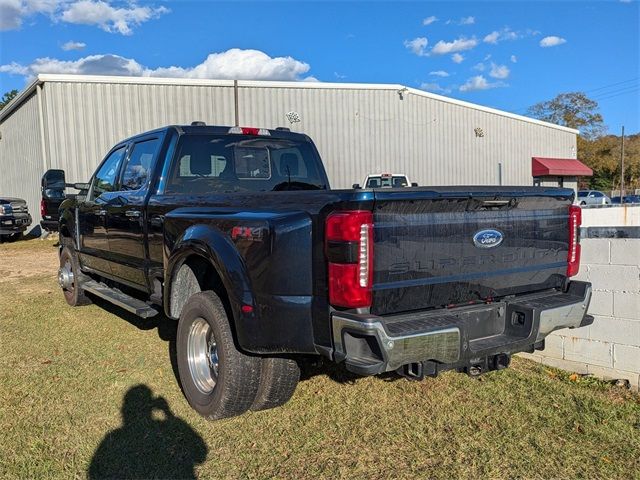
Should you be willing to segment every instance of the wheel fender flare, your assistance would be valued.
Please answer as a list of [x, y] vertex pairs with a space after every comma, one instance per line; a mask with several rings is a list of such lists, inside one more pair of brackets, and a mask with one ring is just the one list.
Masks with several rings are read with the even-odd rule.
[[[237, 328], [240, 319], [247, 315], [241, 311], [243, 305], [255, 306], [248, 273], [245, 263], [238, 251], [227, 235], [215, 227], [203, 225], [197, 225], [189, 228], [177, 240], [168, 258], [163, 295], [165, 312], [169, 315], [171, 311], [170, 306], [171, 290], [175, 276], [186, 259], [194, 254], [208, 260], [219, 276], [226, 291], [233, 315], [233, 320]], [[254, 315], [255, 310], [248, 315]]]

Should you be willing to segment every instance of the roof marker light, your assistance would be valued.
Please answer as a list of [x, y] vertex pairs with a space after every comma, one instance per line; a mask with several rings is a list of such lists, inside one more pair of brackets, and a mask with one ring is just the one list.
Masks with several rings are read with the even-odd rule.
[[240, 127], [236, 126], [230, 128], [228, 132], [230, 134], [258, 135], [263, 136], [269, 136], [271, 135], [268, 129], [262, 129], [264, 128], [259, 129], [254, 127]]

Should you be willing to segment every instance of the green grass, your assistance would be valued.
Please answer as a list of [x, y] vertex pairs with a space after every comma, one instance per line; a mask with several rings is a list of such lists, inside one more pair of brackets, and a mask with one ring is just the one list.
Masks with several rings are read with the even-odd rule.
[[[85, 478], [92, 467], [110, 468], [116, 476], [173, 477], [196, 475], [202, 478], [450, 478], [454, 477], [531, 478], [640, 478], [640, 395], [590, 378], [569, 379], [570, 374], [516, 358], [511, 369], [486, 375], [479, 380], [452, 373], [420, 382], [382, 378], [355, 378], [335, 366], [305, 366], [306, 379], [301, 382], [291, 402], [281, 408], [217, 422], [207, 422], [192, 411], [184, 399], [175, 378], [171, 354], [176, 327], [169, 321], [141, 321], [105, 305], [68, 308], [54, 281], [53, 242], [36, 240], [0, 245], [1, 269], [8, 270], [25, 255], [51, 263], [51, 274], [22, 272], [21, 279], [0, 280], [0, 478]], [[123, 426], [122, 409], [126, 394], [126, 422]]]

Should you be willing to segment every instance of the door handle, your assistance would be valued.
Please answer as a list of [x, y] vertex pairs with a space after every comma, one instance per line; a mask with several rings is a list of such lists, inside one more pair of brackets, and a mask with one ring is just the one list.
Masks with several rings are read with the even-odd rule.
[[106, 216], [107, 211], [103, 209], [98, 209], [100, 210], [94, 210], [94, 214], [97, 216]]
[[137, 210], [126, 210], [125, 213], [126, 217], [131, 218], [138, 218], [141, 216], [141, 212]]

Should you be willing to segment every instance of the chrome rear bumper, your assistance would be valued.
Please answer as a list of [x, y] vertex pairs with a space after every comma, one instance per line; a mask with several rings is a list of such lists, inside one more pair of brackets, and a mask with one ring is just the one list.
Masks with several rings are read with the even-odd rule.
[[533, 345], [539, 345], [550, 332], [563, 328], [575, 328], [592, 323], [593, 319], [587, 313], [592, 291], [591, 284], [584, 282], [571, 282], [567, 292], [549, 291], [512, 298], [506, 301], [459, 308], [420, 312], [384, 317], [368, 314], [333, 313], [332, 328], [335, 361], [344, 361], [349, 370], [365, 375], [392, 371], [411, 363], [431, 361], [452, 367], [466, 366], [477, 359], [500, 354], [509, 354], [533, 349]]

